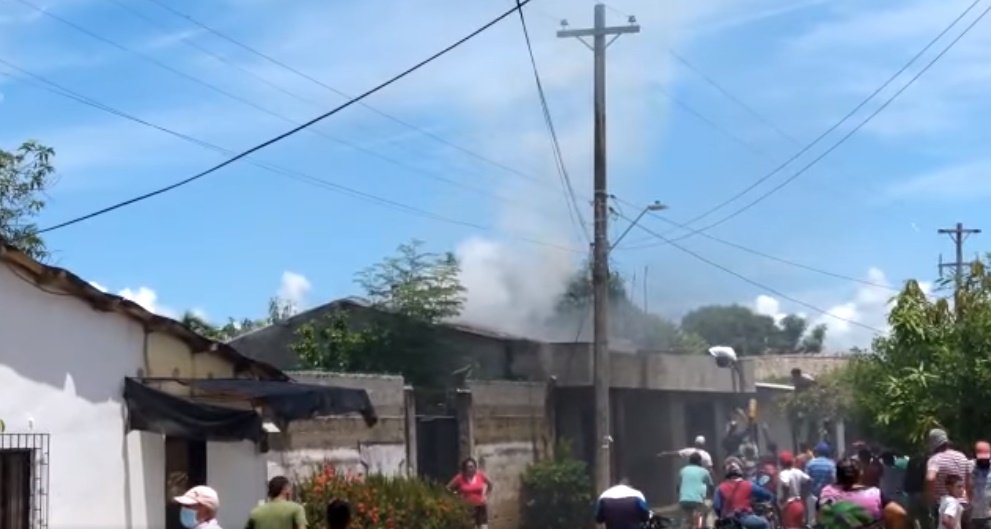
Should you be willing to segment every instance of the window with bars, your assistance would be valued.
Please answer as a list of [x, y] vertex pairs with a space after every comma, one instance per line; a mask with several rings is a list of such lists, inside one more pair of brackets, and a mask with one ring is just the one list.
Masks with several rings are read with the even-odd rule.
[[0, 529], [44, 529], [48, 527], [48, 498], [49, 438], [48, 434], [0, 434]]

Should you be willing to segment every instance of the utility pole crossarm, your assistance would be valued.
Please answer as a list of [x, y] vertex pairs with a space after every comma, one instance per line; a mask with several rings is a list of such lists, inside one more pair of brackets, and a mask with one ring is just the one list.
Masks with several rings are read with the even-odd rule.
[[592, 28], [564, 30], [559, 30], [556, 35], [560, 38], [567, 38], [574, 37], [578, 38], [585, 37], [593, 37], [599, 35], [614, 35], [640, 33], [640, 25], [629, 25], [627, 26], [617, 26], [605, 27], [600, 29]]
[[963, 277], [964, 267], [973, 263], [965, 262], [963, 258], [964, 253], [963, 248], [965, 242], [969, 235], [981, 233], [982, 229], [967, 228], [961, 223], [957, 223], [954, 228], [938, 229], [936, 232], [942, 235], [948, 235], [953, 242], [955, 247], [955, 261], [946, 263], [942, 262], [942, 257], [938, 267], [941, 273], [945, 268], [954, 268], [955, 289], [959, 290], [963, 282]]

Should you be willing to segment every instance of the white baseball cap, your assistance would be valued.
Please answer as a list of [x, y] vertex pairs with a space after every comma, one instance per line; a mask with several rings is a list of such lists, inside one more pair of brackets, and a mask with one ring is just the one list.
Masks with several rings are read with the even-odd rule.
[[701, 435], [698, 435], [695, 439], [695, 444], [700, 445], [704, 445], [706, 441], [705, 437]]
[[181, 505], [189, 507], [198, 506], [204, 506], [209, 508], [214, 511], [219, 510], [219, 495], [212, 487], [202, 486], [196, 486], [190, 489], [184, 495], [173, 498], [175, 502]]

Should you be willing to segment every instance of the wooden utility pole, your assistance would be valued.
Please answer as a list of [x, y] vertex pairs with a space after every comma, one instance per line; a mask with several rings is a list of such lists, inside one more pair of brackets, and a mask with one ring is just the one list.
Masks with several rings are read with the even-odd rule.
[[967, 238], [972, 234], [981, 234], [981, 229], [965, 228], [962, 223], [957, 223], [954, 228], [937, 230], [939, 234], [949, 235], [955, 246], [955, 261], [946, 263], [942, 262], [942, 255], [940, 255], [940, 262], [938, 268], [941, 277], [945, 268], [954, 268], [954, 278], [955, 290], [959, 290], [963, 281], [965, 266], [973, 265], [973, 262], [965, 262], [963, 259], [963, 245]]
[[[594, 27], [587, 29], [563, 29], [556, 34], [560, 38], [576, 38], [592, 50], [594, 55], [594, 228], [593, 255], [593, 335], [595, 426], [595, 439], [598, 447], [595, 460], [595, 483], [600, 492], [611, 486], [613, 479], [611, 471], [610, 388], [610, 357], [608, 341], [608, 294], [609, 280], [608, 257], [610, 246], [607, 233], [608, 203], [606, 164], [606, 135], [605, 84], [606, 48], [622, 34], [638, 33], [640, 29], [631, 16], [627, 26], [606, 27], [606, 8], [604, 4], [596, 4], [594, 8]], [[586, 37], [591, 37], [592, 45], [586, 41]], [[613, 37], [607, 42], [606, 36]]]

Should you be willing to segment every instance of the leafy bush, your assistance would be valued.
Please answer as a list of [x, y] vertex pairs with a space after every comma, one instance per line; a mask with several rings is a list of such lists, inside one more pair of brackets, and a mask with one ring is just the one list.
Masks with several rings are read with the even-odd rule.
[[295, 489], [298, 499], [305, 507], [309, 527], [324, 529], [326, 507], [333, 499], [345, 499], [352, 505], [352, 529], [471, 529], [473, 525], [470, 507], [462, 500], [439, 485], [415, 478], [374, 475], [365, 477], [336, 471], [332, 464], [318, 466], [310, 477], [297, 482]]
[[572, 457], [567, 447], [559, 447], [554, 459], [537, 462], [530, 466], [522, 478], [521, 501], [521, 529], [578, 529], [590, 527], [593, 523], [594, 500], [592, 483], [586, 465], [582, 462]]

